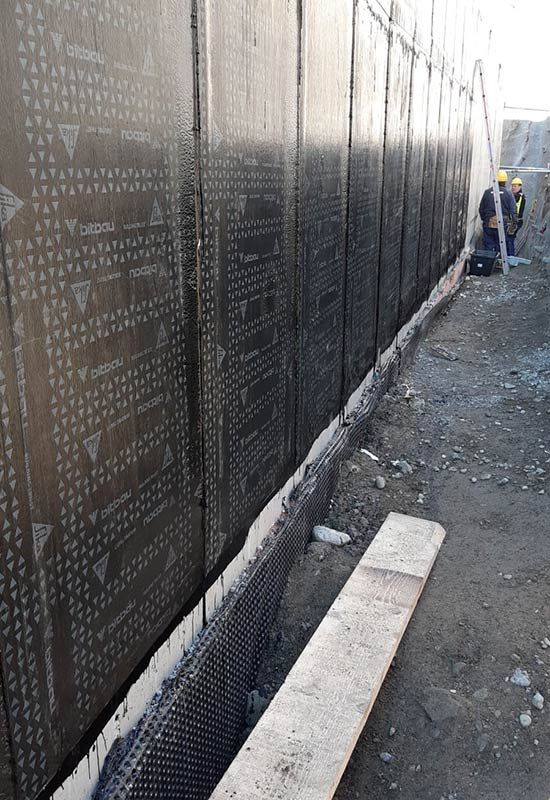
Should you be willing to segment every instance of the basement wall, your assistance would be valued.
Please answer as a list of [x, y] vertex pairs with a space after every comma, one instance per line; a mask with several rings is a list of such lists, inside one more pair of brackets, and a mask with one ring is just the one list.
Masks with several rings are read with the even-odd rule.
[[[498, 64], [490, 13], [483, 17], [476, 2], [368, 2], [364, 0], [132, 0], [4, 0], [0, 22], [0, 371], [1, 442], [0, 638], [2, 691], [0, 703], [0, 799], [31, 800], [59, 788], [55, 798], [90, 798], [113, 744], [130, 735], [163, 684], [184, 658], [256, 554], [312, 463], [323, 454], [376, 377], [429, 309], [449, 288], [449, 269], [459, 264], [475, 233], [477, 204], [489, 177], [474, 59], [485, 59], [497, 148], [501, 129]], [[213, 772], [193, 795], [202, 797]]]

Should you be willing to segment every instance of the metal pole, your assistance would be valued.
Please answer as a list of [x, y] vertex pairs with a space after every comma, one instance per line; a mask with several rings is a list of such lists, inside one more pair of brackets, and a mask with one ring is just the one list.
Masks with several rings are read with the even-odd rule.
[[550, 164], [548, 168], [527, 167], [511, 166], [502, 166], [501, 169], [509, 170], [513, 172], [536, 173], [541, 173], [546, 174], [550, 173]]
[[504, 108], [519, 110], [533, 111], [536, 112], [550, 113], [550, 109], [545, 108], [529, 107], [525, 107], [512, 105], [504, 104]]
[[504, 275], [508, 275], [509, 271], [508, 256], [507, 252], [503, 217], [498, 180], [491, 136], [491, 132], [485, 86], [482, 61], [477, 59], [476, 64], [479, 70], [482, 98], [487, 139], [487, 143], [492, 183], [492, 188], [495, 206], [502, 264]]

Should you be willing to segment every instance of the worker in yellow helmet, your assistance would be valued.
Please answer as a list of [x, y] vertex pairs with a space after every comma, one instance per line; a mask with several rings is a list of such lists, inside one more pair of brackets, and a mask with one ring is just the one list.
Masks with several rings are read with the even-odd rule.
[[517, 219], [517, 223], [516, 230], [510, 236], [512, 246], [512, 250], [508, 253], [511, 255], [515, 255], [515, 242], [516, 236], [523, 223], [523, 218], [526, 201], [522, 188], [522, 180], [518, 177], [514, 177], [511, 182], [511, 188], [516, 207]]
[[517, 224], [518, 230], [522, 227], [526, 201], [526, 199], [523, 190], [522, 178], [516, 177], [511, 182], [511, 188], [515, 201], [517, 213]]
[[[498, 171], [497, 177], [506, 237], [506, 244], [508, 255], [514, 255], [514, 241], [512, 236], [517, 229], [517, 212], [513, 193], [506, 186], [508, 178], [506, 171], [502, 169]], [[483, 242], [485, 250], [500, 251], [500, 247], [493, 188], [489, 187], [483, 194], [479, 208], [479, 212], [483, 225]]]

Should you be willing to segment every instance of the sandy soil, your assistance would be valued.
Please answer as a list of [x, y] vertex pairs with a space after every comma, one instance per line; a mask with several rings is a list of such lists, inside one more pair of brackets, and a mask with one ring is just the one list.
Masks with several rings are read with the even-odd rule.
[[[550, 649], [540, 644], [550, 633], [550, 266], [534, 266], [514, 269], [506, 280], [499, 272], [490, 278], [468, 279], [446, 312], [438, 319], [419, 351], [416, 361], [379, 405], [363, 445], [381, 458], [378, 464], [359, 451], [344, 466], [327, 525], [352, 535], [353, 543], [341, 548], [312, 543], [293, 571], [258, 679], [259, 693], [271, 699], [390, 510], [438, 520], [447, 531], [446, 541], [335, 797], [339, 800], [394, 798], [432, 800], [547, 800], [550, 796]], [[509, 682], [517, 667], [528, 672], [531, 685], [526, 689]], [[391, 462], [405, 459], [414, 471], [405, 476]], [[537, 690], [547, 699], [542, 712], [531, 704]], [[518, 715], [530, 712], [531, 726], [523, 728]], [[386, 478], [385, 489], [374, 488], [376, 475]], [[387, 764], [379, 757], [384, 751], [392, 757]]]

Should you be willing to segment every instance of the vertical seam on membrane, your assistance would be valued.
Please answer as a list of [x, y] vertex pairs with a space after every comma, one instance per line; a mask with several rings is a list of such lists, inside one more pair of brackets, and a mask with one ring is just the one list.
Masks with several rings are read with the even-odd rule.
[[432, 201], [431, 224], [430, 240], [429, 271], [428, 283], [426, 296], [428, 296], [433, 288], [432, 281], [432, 259], [434, 247], [434, 212], [436, 204], [437, 192], [438, 166], [439, 149], [441, 145], [440, 132], [441, 115], [442, 111], [443, 95], [443, 67], [437, 69], [440, 74], [439, 100], [438, 107], [437, 130], [437, 138], [435, 152], [435, 156], [434, 171], [435, 175], [434, 180], [434, 189]]
[[[195, 212], [198, 241], [196, 251], [197, 293], [197, 319], [198, 327], [197, 334], [199, 395], [201, 480], [201, 518], [203, 569], [203, 580], [207, 571], [207, 538], [205, 506], [206, 498], [205, 469], [205, 451], [206, 447], [202, 414], [204, 394], [203, 324], [201, 279], [202, 271], [202, 260], [204, 233], [204, 212], [201, 155], [201, 120], [200, 79], [199, 75], [200, 63], [198, 21], [198, 0], [191, 0], [191, 21], [194, 67], [193, 71], [195, 128], [195, 199], [196, 205]], [[203, 626], [206, 623], [206, 593], [200, 600]]]
[[376, 324], [375, 331], [374, 363], [375, 369], [378, 367], [380, 358], [379, 347], [379, 327], [378, 322], [380, 303], [381, 265], [382, 239], [384, 216], [383, 210], [384, 200], [386, 161], [386, 150], [388, 115], [388, 103], [389, 83], [390, 61], [392, 32], [391, 21], [388, 21], [387, 36], [388, 50], [387, 48], [386, 69], [385, 104], [384, 113], [384, 129], [382, 151], [382, 175], [380, 191], [378, 235], [378, 257], [377, 255], [378, 266], [376, 292], [376, 299], [374, 312]]
[[[402, 221], [398, 260], [399, 268], [397, 278], [397, 286], [398, 296], [396, 325], [392, 338], [394, 340], [400, 328], [401, 294], [402, 280], [403, 236], [405, 225], [405, 215], [407, 188], [406, 181], [409, 158], [409, 134], [411, 118], [411, 105], [412, 95], [411, 88], [413, 80], [414, 64], [415, 53], [414, 52], [414, 36], [411, 46], [411, 58], [409, 82], [409, 89], [405, 156], [403, 179], [402, 185], [403, 209]], [[403, 44], [403, 52], [406, 53], [406, 40], [402, 36]]]
[[[0, 729], [3, 724], [8, 745], [10, 758], [9, 769], [12, 786], [15, 789], [17, 782], [17, 775], [14, 742], [12, 734], [12, 728], [8, 714], [9, 704], [5, 685], [6, 681], [6, 677], [4, 674], [4, 654], [0, 652], [0, 702], [3, 706], [0, 710]], [[5, 281], [6, 291], [9, 297], [10, 291], [9, 281], [7, 278], [7, 271], [4, 244], [1, 227], [0, 228], [0, 258], [1, 280]], [[21, 421], [18, 413], [17, 422]], [[7, 304], [8, 309], [11, 307]]]
[[447, 173], [449, 162], [449, 141], [451, 126], [452, 104], [452, 98], [453, 90], [452, 88], [453, 78], [452, 74], [449, 74], [449, 107], [446, 134], [445, 164], [443, 170], [443, 185], [445, 189], [441, 230], [439, 260], [439, 266], [436, 284], [444, 274], [445, 270], [442, 266], [443, 248], [443, 235], [445, 228], [445, 204], [447, 201], [448, 192], [447, 177]]
[[428, 144], [428, 131], [429, 109], [432, 68], [431, 59], [428, 62], [425, 114], [425, 122], [423, 140], [423, 154], [422, 171], [420, 195], [420, 208], [419, 223], [418, 238], [416, 250], [416, 287], [414, 304], [413, 308], [417, 308], [419, 296], [418, 291], [420, 272], [420, 254], [421, 250], [422, 220], [422, 212], [425, 188], [426, 169], [425, 171], [426, 156]]
[[301, 195], [302, 179], [302, 155], [301, 136], [302, 126], [301, 122], [302, 82], [302, 60], [303, 50], [302, 41], [303, 19], [303, 0], [297, 0], [296, 9], [297, 85], [296, 90], [296, 145], [295, 168], [295, 233], [294, 278], [295, 306], [294, 317], [294, 364], [295, 390], [294, 395], [293, 468], [299, 463], [301, 451], [301, 440], [298, 435], [301, 428], [299, 421], [301, 409], [303, 383], [299, 355], [301, 351], [303, 312], [302, 304], [303, 300], [302, 285], [302, 199]]
[[346, 210], [344, 232], [344, 250], [343, 254], [344, 266], [343, 293], [342, 338], [342, 361], [340, 395], [340, 411], [342, 412], [346, 401], [347, 389], [346, 376], [348, 372], [348, 365], [346, 356], [348, 341], [346, 319], [347, 312], [349, 311], [347, 302], [348, 284], [348, 254], [349, 232], [350, 202], [351, 168], [351, 158], [353, 131], [355, 63], [356, 28], [356, 20], [358, 0], [353, 0], [352, 21], [352, 34], [350, 80], [349, 114], [348, 116], [349, 126], [347, 150]]
[[[410, 203], [410, 180], [408, 187], [409, 191], [407, 191], [407, 181], [409, 168], [410, 168], [413, 145], [411, 133], [412, 105], [414, 75], [416, 60], [419, 56], [415, 51], [415, 43], [413, 37], [412, 50], [411, 65], [409, 81], [409, 97], [407, 121], [407, 128], [404, 173], [403, 212], [400, 241], [399, 265], [398, 288], [398, 300], [397, 329], [399, 330], [401, 326], [402, 302], [402, 291], [404, 264], [403, 265], [404, 239], [406, 232], [407, 215]], [[414, 202], [418, 202], [417, 197]]]

